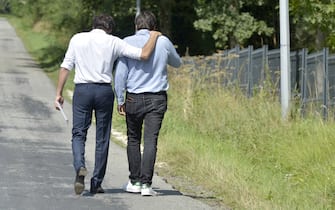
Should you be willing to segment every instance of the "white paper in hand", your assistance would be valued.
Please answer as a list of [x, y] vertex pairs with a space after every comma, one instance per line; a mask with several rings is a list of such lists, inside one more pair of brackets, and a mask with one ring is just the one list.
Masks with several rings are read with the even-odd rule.
[[65, 121], [68, 122], [68, 120], [67, 116], [66, 116], [64, 111], [62, 107], [58, 101], [56, 102], [58, 107], [59, 108], [62, 115]]

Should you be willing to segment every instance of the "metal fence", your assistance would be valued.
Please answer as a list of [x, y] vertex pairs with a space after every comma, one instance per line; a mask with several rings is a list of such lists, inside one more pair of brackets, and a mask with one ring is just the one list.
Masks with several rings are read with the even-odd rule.
[[[200, 71], [204, 74], [208, 75], [218, 71], [222, 73], [217, 75], [216, 81], [221, 82], [223, 86], [238, 85], [249, 98], [260, 88], [269, 88], [265, 86], [266, 82], [271, 82], [274, 91], [280, 96], [280, 49], [268, 50], [267, 46], [258, 49], [254, 49], [250, 46], [242, 50], [238, 47], [207, 57], [184, 57], [184, 64], [189, 65], [193, 71]], [[304, 116], [310, 113], [317, 113], [327, 118], [332, 111], [335, 103], [335, 55], [329, 55], [329, 50], [326, 48], [321, 51], [309, 54], [307, 50], [303, 49], [298, 51], [292, 51], [290, 55], [290, 63], [291, 67], [290, 78], [291, 100], [298, 101], [299, 108]]]

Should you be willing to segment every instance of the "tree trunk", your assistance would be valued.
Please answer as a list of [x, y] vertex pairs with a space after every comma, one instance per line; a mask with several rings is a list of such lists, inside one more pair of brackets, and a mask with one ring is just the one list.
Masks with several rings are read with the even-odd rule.
[[318, 27], [317, 31], [315, 43], [316, 45], [316, 49], [318, 50], [322, 50], [322, 49], [324, 46], [325, 40], [325, 36], [321, 29], [319, 28]]

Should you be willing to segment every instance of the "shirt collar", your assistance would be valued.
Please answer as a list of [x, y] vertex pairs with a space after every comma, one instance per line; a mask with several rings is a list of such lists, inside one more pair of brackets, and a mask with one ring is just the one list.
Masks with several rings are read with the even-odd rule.
[[92, 29], [91, 32], [96, 33], [105, 33], [106, 35], [106, 32], [104, 30], [100, 29]]
[[137, 35], [143, 35], [150, 34], [150, 31], [147, 29], [141, 29], [137, 31], [136, 34]]

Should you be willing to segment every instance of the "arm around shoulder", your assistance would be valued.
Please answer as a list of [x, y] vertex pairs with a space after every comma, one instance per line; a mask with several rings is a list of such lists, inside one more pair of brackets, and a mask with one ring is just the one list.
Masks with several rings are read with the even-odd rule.
[[150, 31], [150, 37], [149, 39], [142, 49], [141, 57], [140, 55], [141, 60], [145, 60], [149, 59], [150, 56], [152, 52], [155, 47], [157, 39], [161, 34], [160, 32], [156, 31]]

